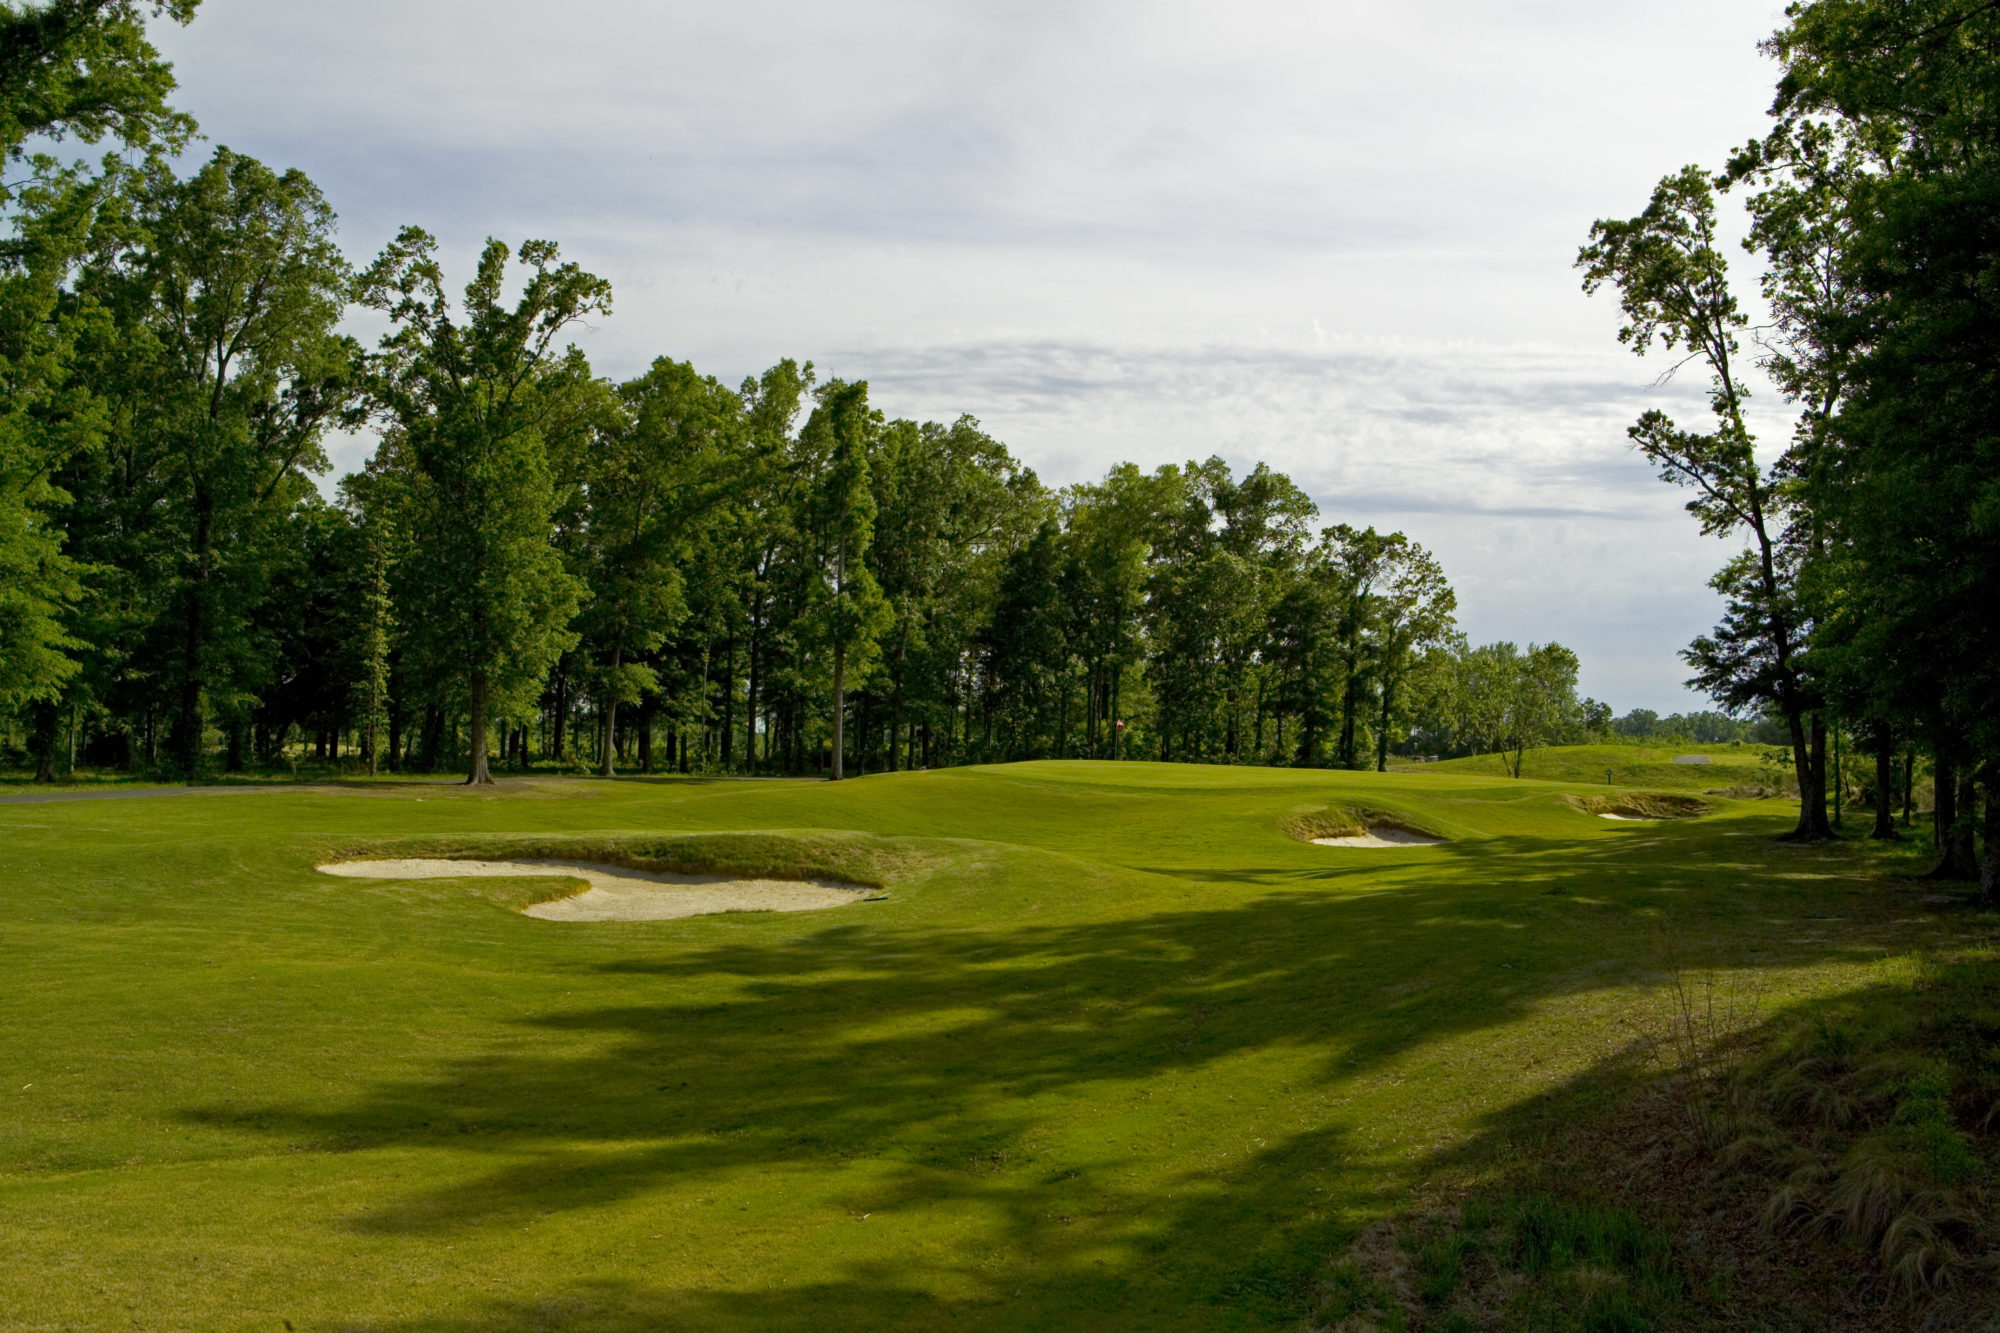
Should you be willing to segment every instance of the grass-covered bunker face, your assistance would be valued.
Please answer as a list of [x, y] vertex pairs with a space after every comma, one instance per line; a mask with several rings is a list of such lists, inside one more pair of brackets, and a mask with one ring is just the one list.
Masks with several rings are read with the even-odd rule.
[[1708, 802], [1688, 795], [1663, 793], [1619, 793], [1611, 795], [1565, 796], [1565, 801], [1583, 812], [1612, 820], [1671, 820], [1695, 818], [1709, 813], [1712, 808]]
[[1324, 846], [1371, 848], [1390, 848], [1437, 845], [1447, 840], [1412, 824], [1400, 816], [1364, 807], [1334, 805], [1301, 809], [1292, 813], [1282, 824], [1284, 831], [1297, 840]]

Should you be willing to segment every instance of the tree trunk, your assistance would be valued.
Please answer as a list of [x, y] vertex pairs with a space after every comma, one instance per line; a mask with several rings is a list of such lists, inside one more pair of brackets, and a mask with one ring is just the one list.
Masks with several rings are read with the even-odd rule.
[[903, 731], [903, 707], [904, 679], [907, 668], [907, 643], [908, 637], [907, 614], [904, 614], [898, 641], [897, 663], [892, 692], [888, 744], [888, 771], [894, 773], [901, 767], [898, 747]]
[[1800, 796], [1800, 812], [1797, 826], [1783, 840], [1805, 842], [1825, 840], [1832, 836], [1826, 809], [1823, 721], [1815, 714], [1810, 727], [1810, 740], [1803, 710], [1788, 709], [1785, 714], [1791, 735], [1795, 774]]
[[1934, 803], [1935, 843], [1940, 855], [1939, 863], [1925, 876], [1930, 880], [1964, 880], [1976, 877], [1977, 865], [1971, 854], [1970, 808], [1962, 808], [1961, 795], [1971, 788], [1970, 780], [1960, 780], [1956, 763], [1941, 753], [1934, 760]]
[[1388, 752], [1394, 693], [1396, 683], [1394, 677], [1385, 673], [1380, 694], [1381, 703], [1376, 748], [1377, 772], [1386, 774], [1386, 760]]
[[567, 676], [559, 664], [552, 709], [552, 739], [550, 756], [558, 765], [563, 761], [565, 753], [565, 731], [568, 707], [568, 687]]
[[[757, 732], [760, 653], [760, 636], [758, 632], [762, 612], [763, 592], [761, 585], [753, 585], [752, 607], [748, 628], [749, 641], [747, 646], [744, 768], [745, 774], [756, 774], [758, 762], [756, 743]], [[769, 733], [767, 721], [767, 751]]]
[[1341, 769], [1350, 770], [1355, 769], [1356, 731], [1356, 716], [1358, 709], [1358, 681], [1356, 673], [1350, 664], [1343, 690], [1341, 731], [1339, 736], [1337, 760]]
[[602, 718], [601, 773], [605, 778], [615, 777], [616, 716], [618, 707], [617, 688], [617, 677], [622, 664], [622, 647], [614, 647], [610, 676], [610, 687], [606, 693]]
[[2000, 900], [2000, 798], [2000, 769], [2000, 765], [1989, 763], [1984, 768], [1981, 781], [1984, 791], [1983, 850], [1979, 878], [1981, 904], [1990, 907]]
[[1875, 820], [1869, 837], [1876, 840], [1896, 840], [1900, 837], [1894, 825], [1894, 794], [1895, 782], [1894, 737], [1888, 724], [1878, 722], [1875, 726]]
[[185, 775], [192, 780], [198, 767], [203, 745], [202, 687], [204, 670], [205, 598], [213, 539], [213, 502], [206, 494], [198, 490], [193, 502], [196, 518], [193, 548], [184, 611], [184, 641], [179, 711], [175, 730], [176, 756]]
[[36, 759], [35, 782], [44, 784], [55, 782], [54, 761], [60, 724], [60, 705], [53, 701], [43, 701], [34, 706], [34, 748]]
[[488, 768], [487, 731], [488, 680], [483, 670], [472, 674], [469, 727], [468, 775], [465, 785], [491, 785], [493, 781]]
[[1973, 773], [1968, 769], [1961, 769], [1957, 776], [1954, 820], [1949, 835], [1947, 858], [1957, 872], [1953, 877], [1968, 880], [1977, 880], [1979, 876], [1979, 861], [1975, 843], [1978, 797], [1978, 790]]
[[843, 779], [844, 719], [845, 705], [844, 675], [845, 657], [844, 647], [835, 645], [834, 686], [832, 780], [839, 781]]
[[733, 633], [726, 643], [722, 714], [719, 731], [719, 767], [722, 772], [730, 772], [734, 766], [734, 713], [736, 669], [736, 642]]

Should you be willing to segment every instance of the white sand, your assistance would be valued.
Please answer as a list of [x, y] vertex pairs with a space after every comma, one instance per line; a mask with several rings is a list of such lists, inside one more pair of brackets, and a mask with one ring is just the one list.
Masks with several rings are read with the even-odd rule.
[[419, 879], [506, 876], [563, 876], [584, 879], [590, 886], [584, 893], [528, 906], [523, 914], [540, 919], [571, 922], [660, 920], [731, 911], [805, 911], [841, 906], [871, 895], [872, 889], [825, 880], [798, 881], [647, 872], [596, 863], [558, 860], [499, 861], [405, 858], [340, 862], [315, 867], [324, 874], [356, 878]]
[[1389, 848], [1440, 845], [1444, 839], [1410, 830], [1388, 826], [1370, 828], [1365, 834], [1339, 837], [1323, 837], [1310, 840], [1316, 845], [1363, 848]]
[[1654, 817], [1617, 813], [1600, 813], [1598, 817], [1609, 820], [1637, 822], [1660, 822]]

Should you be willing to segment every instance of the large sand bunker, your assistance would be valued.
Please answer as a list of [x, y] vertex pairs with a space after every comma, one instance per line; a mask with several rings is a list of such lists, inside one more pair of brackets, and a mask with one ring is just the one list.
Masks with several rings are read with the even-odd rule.
[[458, 860], [439, 858], [404, 858], [339, 862], [315, 867], [323, 873], [344, 877], [390, 879], [422, 879], [509, 876], [558, 876], [584, 880], [590, 886], [582, 893], [530, 905], [523, 914], [545, 920], [574, 922], [662, 920], [733, 911], [806, 911], [841, 906], [871, 895], [875, 890], [829, 880], [787, 880], [641, 871], [598, 863], [564, 860]]
[[1367, 848], [1391, 848], [1440, 845], [1446, 840], [1432, 835], [1402, 827], [1384, 824], [1370, 827], [1364, 833], [1339, 836], [1314, 837], [1310, 840], [1316, 845]]
[[1302, 807], [1294, 810], [1281, 824], [1281, 828], [1293, 838], [1319, 846], [1380, 849], [1441, 845], [1446, 839], [1413, 827], [1394, 814], [1358, 806], [1331, 805], [1319, 808]]
[[1711, 807], [1707, 802], [1686, 795], [1663, 793], [1621, 793], [1612, 795], [1563, 796], [1564, 802], [1586, 813], [1610, 820], [1648, 822], [1694, 818], [1709, 812]]

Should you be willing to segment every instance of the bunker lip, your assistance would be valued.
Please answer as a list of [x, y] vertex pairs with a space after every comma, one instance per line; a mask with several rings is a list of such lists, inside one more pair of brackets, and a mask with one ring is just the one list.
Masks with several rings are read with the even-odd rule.
[[1612, 794], [1561, 797], [1563, 802], [1584, 813], [1611, 820], [1637, 822], [1660, 822], [1693, 818], [1709, 813], [1713, 807], [1707, 802], [1685, 794], [1648, 792], [1624, 792]]
[[1309, 840], [1315, 845], [1362, 848], [1394, 848], [1442, 845], [1446, 839], [1404, 827], [1387, 824], [1379, 824], [1371, 826], [1362, 834], [1331, 837], [1317, 837]]
[[857, 902], [879, 890], [825, 879], [798, 880], [642, 871], [598, 862], [548, 859], [500, 860], [433, 858], [353, 860], [318, 865], [319, 872], [339, 877], [383, 879], [427, 879], [510, 876], [563, 877], [583, 880], [589, 887], [579, 894], [531, 904], [522, 914], [545, 920], [574, 922], [664, 920], [724, 912], [821, 910]]

